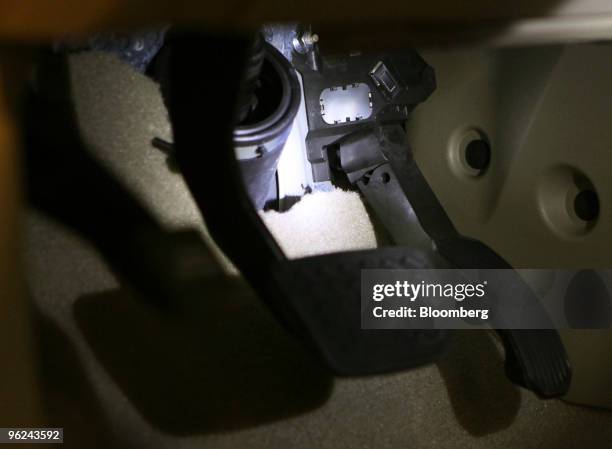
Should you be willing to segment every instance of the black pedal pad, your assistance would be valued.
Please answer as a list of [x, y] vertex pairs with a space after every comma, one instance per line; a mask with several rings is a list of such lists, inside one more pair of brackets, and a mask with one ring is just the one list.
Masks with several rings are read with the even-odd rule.
[[336, 373], [346, 375], [361, 375], [395, 371], [410, 368], [434, 361], [444, 349], [449, 336], [447, 331], [434, 329], [412, 330], [377, 330], [361, 328], [361, 270], [378, 268], [391, 269], [402, 269], [417, 268], [421, 257], [405, 248], [391, 247], [374, 250], [339, 253], [300, 259], [279, 264], [272, 269], [272, 277], [284, 301], [289, 303], [308, 336], [326, 362]]

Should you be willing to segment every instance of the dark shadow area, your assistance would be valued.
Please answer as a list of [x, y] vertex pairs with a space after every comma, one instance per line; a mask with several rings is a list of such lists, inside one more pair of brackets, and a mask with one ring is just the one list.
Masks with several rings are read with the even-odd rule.
[[81, 298], [75, 305], [75, 316], [85, 337], [99, 360], [135, 406], [154, 427], [171, 434], [184, 435], [233, 430], [253, 426], [306, 412], [323, 404], [329, 396], [333, 383], [329, 372], [279, 326], [266, 308], [258, 301], [244, 282], [236, 278], [219, 277], [194, 287], [193, 292], [206, 292], [189, 303], [183, 304], [180, 311], [171, 314], [147, 305], [125, 289]]
[[478, 46], [488, 42], [507, 41], [504, 36], [516, 36], [517, 32], [513, 29], [518, 21], [540, 17], [557, 16], [557, 9], [565, 0], [519, 0], [505, 4], [500, 7], [486, 0], [477, 0], [468, 2], [433, 1], [411, 4], [410, 14], [400, 10], [383, 18], [365, 15], [347, 20], [342, 26], [329, 20], [330, 14], [333, 14], [333, 7], [326, 12], [328, 19], [324, 21], [318, 20], [313, 21], [313, 27], [320, 36], [324, 36], [326, 49], [331, 52], [340, 52], [344, 50], [357, 48], [363, 51], [401, 49], [407, 45], [425, 47]]
[[366, 201], [361, 193], [359, 193], [360, 197], [362, 198], [364, 207], [374, 230], [374, 234], [376, 241], [377, 248], [393, 245], [393, 239], [385, 227], [381, 220], [375, 212], [370, 204]]
[[455, 331], [446, 355], [437, 362], [438, 368], [447, 388], [453, 411], [460, 425], [472, 435], [482, 436], [494, 433], [509, 427], [513, 423], [520, 408], [521, 402], [520, 390], [505, 376], [503, 355], [499, 351], [490, 333], [479, 330]]
[[50, 426], [64, 428], [64, 443], [60, 445], [47, 445], [51, 447], [105, 449], [118, 446], [111, 440], [108, 423], [98, 400], [89, 382], [73, 345], [65, 334], [57, 325], [37, 311], [33, 311], [36, 331], [41, 389]]

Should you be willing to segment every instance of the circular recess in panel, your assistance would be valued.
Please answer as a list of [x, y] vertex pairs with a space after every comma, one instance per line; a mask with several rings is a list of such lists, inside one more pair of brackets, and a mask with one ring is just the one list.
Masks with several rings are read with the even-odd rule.
[[599, 196], [595, 187], [589, 178], [579, 170], [566, 164], [549, 169], [540, 179], [537, 189], [537, 195], [538, 207], [546, 223], [554, 232], [563, 237], [571, 237], [582, 236], [590, 232], [597, 223], [601, 207]]
[[475, 127], [464, 127], [454, 131], [451, 135], [448, 147], [448, 158], [451, 169], [456, 175], [465, 178], [476, 178], [485, 174], [490, 166], [491, 158], [491, 146], [487, 135], [481, 130]]

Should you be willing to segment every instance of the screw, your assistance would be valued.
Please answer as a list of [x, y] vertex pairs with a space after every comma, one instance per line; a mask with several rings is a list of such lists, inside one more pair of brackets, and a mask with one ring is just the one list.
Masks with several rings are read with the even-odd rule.
[[295, 51], [301, 54], [305, 54], [311, 51], [316, 43], [319, 41], [319, 36], [310, 32], [311, 31], [306, 31], [294, 38], [292, 43]]

